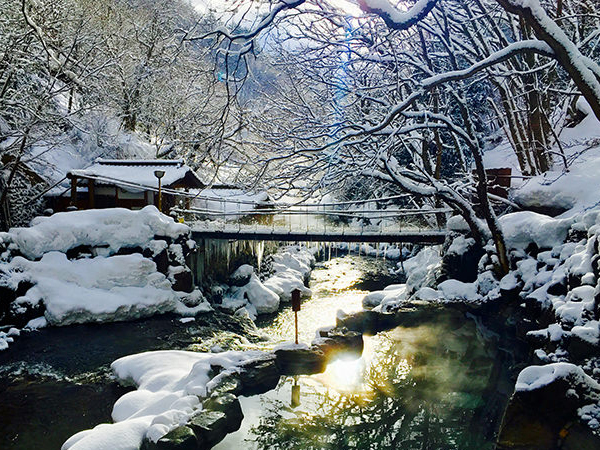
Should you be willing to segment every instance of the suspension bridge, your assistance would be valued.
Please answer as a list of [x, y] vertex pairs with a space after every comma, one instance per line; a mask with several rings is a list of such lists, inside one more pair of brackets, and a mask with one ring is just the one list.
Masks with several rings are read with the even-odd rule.
[[[393, 199], [400, 196], [381, 199], [357, 200], [358, 201], [314, 204], [301, 203], [287, 204], [258, 204], [252, 201], [248, 201], [217, 198], [205, 198], [207, 208], [174, 208], [173, 212], [186, 218], [186, 222], [191, 226], [194, 239], [251, 240], [263, 241], [314, 242], [403, 243], [434, 245], [444, 243], [446, 231], [428, 224], [436, 223], [436, 215], [443, 215], [452, 211], [446, 208], [430, 209], [375, 209], [374, 203]], [[215, 202], [221, 202], [220, 207], [215, 209]]]

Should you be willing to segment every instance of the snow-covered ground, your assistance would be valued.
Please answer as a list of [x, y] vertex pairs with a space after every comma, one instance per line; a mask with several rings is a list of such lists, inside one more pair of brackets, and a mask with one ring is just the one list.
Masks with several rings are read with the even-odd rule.
[[242, 286], [232, 286], [226, 291], [221, 305], [224, 309], [255, 319], [257, 315], [276, 312], [279, 308], [281, 301], [286, 302], [291, 301], [292, 291], [297, 289], [301, 292], [301, 296], [311, 296], [311, 291], [303, 284], [310, 274], [315, 262], [314, 250], [294, 245], [283, 248], [271, 257], [272, 262], [271, 266], [272, 272], [262, 283], [251, 265], [242, 265], [232, 274], [231, 278], [237, 280], [246, 280]]
[[[555, 207], [564, 211], [559, 217], [564, 218], [571, 217], [575, 214], [594, 207], [600, 204], [600, 158], [598, 154], [600, 147], [600, 123], [585, 100], [580, 98], [577, 104], [578, 108], [587, 115], [578, 125], [572, 128], [564, 128], [560, 134], [560, 138], [568, 164], [568, 172], [565, 172], [564, 164], [560, 156], [554, 155], [554, 168], [544, 174], [522, 181], [513, 178], [513, 185], [518, 188], [512, 193], [514, 201], [526, 208], [545, 207]], [[509, 144], [505, 141], [496, 147], [487, 151], [483, 158], [487, 168], [500, 167], [511, 167], [514, 175], [521, 175], [516, 158]], [[554, 152], [559, 152], [559, 148], [553, 148]]]
[[[188, 238], [189, 228], [158, 212], [154, 206], [149, 206], [137, 212], [121, 208], [67, 212], [35, 219], [30, 227], [13, 229], [0, 235], [0, 241], [5, 250], [0, 260], [0, 284], [16, 292], [23, 281], [33, 285], [12, 303], [11, 308], [16, 315], [42, 303], [44, 307], [44, 317], [35, 319], [28, 328], [35, 328], [47, 322], [52, 325], [67, 325], [73, 323], [127, 320], [167, 312], [190, 314], [211, 310], [199, 291], [185, 293], [174, 291], [167, 275], [159, 272], [152, 257], [168, 251], [174, 254], [174, 263], [182, 263], [182, 246], [194, 245]], [[83, 250], [77, 257], [68, 258], [66, 252], [78, 248]], [[10, 335], [0, 336], [0, 347], [5, 347], [12, 337]], [[132, 254], [115, 254], [125, 247], [139, 250]], [[175, 272], [184, 266], [171, 266], [168, 273]], [[147, 257], [138, 252], [143, 250]], [[165, 239], [172, 241], [169, 246]]]
[[[60, 450], [130, 450], [139, 449], [145, 437], [155, 442], [171, 430], [186, 423], [191, 416], [202, 409], [201, 398], [207, 397], [219, 379], [236, 370], [240, 363], [263, 356], [263, 352], [249, 351], [243, 352], [203, 353], [169, 350], [171, 351], [154, 351], [122, 357], [111, 364], [115, 376], [124, 383], [133, 384], [137, 389], [124, 395], [115, 402], [112, 412], [113, 424], [101, 424], [92, 429], [79, 432], [67, 440]], [[211, 365], [219, 365], [225, 369], [216, 376], [211, 378]]]
[[[426, 249], [404, 263], [409, 281], [406, 285], [394, 285], [368, 295], [363, 300], [364, 306], [385, 311], [400, 308], [406, 301], [416, 299], [439, 303], [463, 303], [475, 307], [498, 300], [504, 295], [519, 295], [525, 308], [544, 312], [545, 317], [554, 317], [546, 327], [527, 333], [537, 347], [535, 357], [545, 365], [528, 367], [521, 372], [516, 383], [516, 391], [526, 391], [540, 388], [561, 379], [581, 385], [589, 392], [600, 392], [600, 326], [597, 297], [600, 287], [598, 259], [600, 244], [600, 123], [590, 111], [586, 104], [580, 101], [578, 106], [589, 115], [575, 128], [562, 130], [561, 138], [569, 164], [569, 171], [556, 159], [555, 170], [517, 184], [512, 196], [522, 207], [543, 208], [563, 212], [555, 218], [530, 211], [517, 211], [499, 218], [514, 269], [498, 281], [493, 272], [493, 245], [486, 249], [489, 253], [480, 261], [478, 279], [471, 283], [450, 279], [431, 287], [425, 281], [429, 272], [438, 270], [439, 259], [435, 259], [431, 249]], [[505, 142], [485, 154], [487, 167], [511, 167], [519, 174], [516, 160], [509, 145]], [[587, 403], [578, 410], [580, 420], [594, 430], [600, 430], [600, 397], [591, 393]], [[462, 254], [468, 247], [468, 239], [457, 237], [448, 248], [448, 253]], [[460, 220], [450, 220], [449, 228], [460, 232]]]

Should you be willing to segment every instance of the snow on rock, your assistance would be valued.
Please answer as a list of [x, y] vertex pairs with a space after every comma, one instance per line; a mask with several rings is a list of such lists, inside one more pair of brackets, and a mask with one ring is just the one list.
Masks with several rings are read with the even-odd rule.
[[475, 244], [475, 240], [472, 238], [466, 238], [463, 236], [458, 236], [453, 239], [451, 244], [447, 251], [448, 254], [461, 255], [465, 253], [471, 247]]
[[582, 340], [597, 346], [600, 342], [600, 325], [599, 321], [595, 320], [591, 320], [584, 325], [578, 326], [574, 326], [571, 331], [571, 334], [578, 337]]
[[362, 301], [363, 307], [369, 308], [373, 308], [381, 305], [381, 309], [384, 311], [393, 306], [396, 306], [406, 299], [406, 284], [398, 284], [396, 285], [390, 285], [379, 291], [373, 291], [365, 296]]
[[570, 363], [561, 362], [538, 366], [529, 366], [522, 370], [518, 376], [514, 391], [531, 391], [545, 386], [559, 379], [567, 379], [576, 383], [589, 386], [591, 389], [600, 391], [600, 385], [593, 379], [585, 373], [581, 367]]
[[519, 283], [517, 278], [514, 272], [511, 271], [500, 280], [499, 287], [502, 290], [509, 291], [514, 289], [517, 288], [517, 287]]
[[444, 299], [444, 294], [439, 291], [430, 287], [422, 287], [414, 294], [417, 299], [427, 301], [440, 301]]
[[27, 273], [34, 285], [24, 296], [17, 299], [16, 304], [30, 303], [35, 304], [42, 300], [46, 307], [45, 317], [51, 325], [63, 325], [86, 322], [130, 319], [173, 310], [178, 299], [164, 275], [157, 272], [155, 263], [139, 254], [113, 256], [109, 258], [99, 257], [88, 259], [68, 260], [64, 253], [56, 252], [48, 252], [38, 261], [30, 261], [20, 257], [15, 257], [10, 264], [14, 270]]
[[462, 232], [470, 232], [470, 227], [462, 216], [456, 215], [449, 218], [447, 222], [447, 229], [451, 231]]
[[291, 269], [286, 271], [277, 273], [265, 281], [263, 285], [276, 293], [282, 301], [287, 302], [291, 301], [291, 292], [297, 289], [300, 291], [302, 297], [309, 297], [312, 293], [312, 291], [304, 285], [303, 276], [298, 272]]
[[441, 291], [445, 299], [453, 301], [459, 300], [471, 302], [481, 300], [481, 295], [478, 294], [477, 289], [477, 283], [467, 283], [452, 279], [443, 282], [438, 285], [438, 290]]
[[305, 278], [309, 276], [315, 261], [313, 253], [306, 249], [299, 246], [291, 246], [283, 248], [283, 250], [271, 256], [273, 261], [272, 265], [274, 272], [283, 272], [289, 269], [295, 270], [301, 274]]
[[38, 217], [33, 220], [31, 226], [27, 228], [12, 228], [8, 233], [23, 255], [30, 259], [36, 259], [42, 257], [44, 253], [55, 251], [65, 252], [70, 249], [81, 245], [96, 246], [108, 246], [106, 256], [114, 253], [123, 247], [143, 246], [152, 241], [155, 235], [166, 236], [174, 239], [189, 232], [187, 225], [177, 223], [170, 217], [160, 213], [155, 206], [147, 206], [138, 211], [134, 211], [122, 208], [77, 211], [57, 213], [49, 217]]
[[[137, 212], [120, 208], [66, 212], [34, 219], [30, 228], [14, 228], [0, 235], [0, 239], [13, 254], [22, 254], [11, 259], [8, 254], [0, 264], [0, 284], [14, 291], [24, 282], [32, 283], [33, 287], [11, 304], [11, 311], [17, 315], [29, 311], [31, 306], [43, 305], [45, 322], [29, 322], [29, 328], [51, 325], [66, 325], [74, 323], [129, 320], [165, 312], [175, 312], [185, 315], [191, 315], [212, 310], [198, 289], [188, 293], [173, 291], [172, 284], [179, 272], [186, 270], [182, 247], [178, 244], [167, 245], [167, 239], [186, 239], [190, 228], [160, 213], [154, 206], [148, 206]], [[159, 271], [155, 262], [139, 253], [116, 255], [119, 249], [136, 247], [149, 250], [149, 254], [155, 256], [167, 250], [172, 263], [181, 265], [168, 266], [169, 279]], [[92, 247], [90, 251], [73, 259], [74, 255], [67, 256], [69, 250], [78, 247]], [[155, 239], [156, 236], [164, 236], [166, 240]]]
[[514, 200], [522, 206], [531, 208], [540, 207], [551, 207], [564, 211], [559, 217], [569, 217], [596, 205], [600, 197], [600, 185], [597, 180], [600, 172], [600, 161], [597, 150], [600, 137], [600, 123], [591, 110], [588, 104], [581, 96], [577, 103], [578, 108], [587, 115], [577, 126], [571, 128], [564, 128], [560, 136], [568, 160], [571, 160], [568, 173], [564, 173], [564, 165], [559, 162], [555, 163], [554, 169], [531, 179], [518, 189], [514, 194]]
[[592, 313], [594, 306], [594, 295], [595, 287], [584, 285], [571, 290], [566, 297], [564, 303], [560, 304], [560, 306], [556, 307], [556, 315], [562, 322], [571, 326], [576, 325], [581, 325], [585, 322], [584, 315], [585, 312]]
[[499, 219], [503, 231], [507, 246], [514, 249], [526, 249], [530, 244], [534, 243], [540, 248], [550, 248], [563, 242], [567, 235], [568, 230], [575, 221], [574, 219], [557, 219], [541, 214], [529, 211], [506, 214]]
[[143, 417], [123, 423], [109, 424], [101, 424], [90, 430], [86, 430], [76, 434], [70, 438], [62, 445], [61, 450], [137, 450], [140, 446], [151, 421], [151, 417]]
[[274, 272], [269, 278], [264, 281], [265, 286], [277, 294], [282, 301], [287, 302], [291, 301], [291, 294], [293, 290], [297, 289], [301, 291], [301, 296], [306, 297], [312, 295], [311, 290], [304, 285], [304, 280], [309, 277], [315, 262], [314, 253], [305, 248], [297, 246], [288, 246], [272, 256], [272, 268]]
[[437, 271], [441, 264], [442, 259], [440, 255], [440, 251], [439, 246], [431, 246], [423, 249], [414, 257], [409, 259], [403, 263], [404, 268], [406, 272], [407, 278], [406, 284], [408, 293], [413, 292], [426, 284], [431, 274]]
[[92, 429], [77, 433], [64, 443], [60, 450], [132, 450], [140, 448], [144, 438], [156, 441], [177, 426], [185, 424], [194, 413], [201, 409], [200, 398], [208, 395], [215, 378], [211, 379], [211, 365], [220, 365], [228, 371], [235, 371], [239, 363], [261, 356], [262, 352], [243, 352], [201, 353], [171, 350], [153, 351], [127, 356], [114, 361], [111, 366], [114, 373], [122, 382], [135, 385], [137, 390], [129, 392], [117, 400], [112, 411], [113, 424], [101, 424]]
[[[262, 283], [256, 274], [252, 271], [248, 283], [241, 287], [235, 286], [231, 287], [223, 300], [224, 305], [234, 306], [234, 310], [245, 306], [248, 302], [253, 305], [258, 314], [266, 314], [276, 312], [279, 307], [280, 300], [278, 295]], [[240, 305], [236, 307], [233, 305]]]

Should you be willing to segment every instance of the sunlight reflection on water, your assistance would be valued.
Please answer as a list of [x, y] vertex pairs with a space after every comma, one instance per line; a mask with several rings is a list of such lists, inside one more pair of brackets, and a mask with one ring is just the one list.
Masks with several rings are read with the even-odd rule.
[[[309, 345], [315, 337], [316, 331], [320, 328], [335, 325], [337, 312], [341, 309], [348, 314], [362, 309], [362, 299], [368, 291], [353, 289], [353, 285], [360, 281], [363, 275], [360, 264], [360, 258], [350, 257], [331, 259], [313, 270], [309, 287], [313, 292], [312, 298], [302, 299], [302, 310], [298, 313], [299, 323], [299, 340]], [[289, 305], [266, 325], [260, 327], [262, 332], [272, 338], [275, 343], [294, 340], [294, 314]]]
[[[226, 437], [215, 449], [283, 449], [382, 449], [387, 448], [422, 449], [425, 441], [431, 449], [491, 449], [494, 441], [477, 430], [490, 421], [480, 412], [485, 406], [494, 364], [494, 356], [487, 353], [485, 345], [478, 339], [474, 324], [459, 313], [444, 312], [432, 314], [430, 323], [413, 327], [401, 327], [370, 337], [364, 337], [364, 351], [360, 358], [340, 358], [330, 363], [324, 373], [310, 376], [282, 377], [277, 388], [262, 395], [240, 399], [245, 417], [240, 430]], [[309, 345], [319, 327], [334, 325], [337, 309], [350, 312], [361, 309], [361, 300], [366, 292], [352, 288], [363, 274], [358, 257], [333, 259], [314, 271], [311, 286], [314, 298], [304, 301], [299, 315], [301, 340]], [[293, 313], [287, 308], [261, 330], [280, 342], [293, 339]]]

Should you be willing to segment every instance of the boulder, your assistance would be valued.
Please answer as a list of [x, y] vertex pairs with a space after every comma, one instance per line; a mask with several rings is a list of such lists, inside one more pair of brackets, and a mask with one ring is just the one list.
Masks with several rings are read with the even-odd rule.
[[260, 394], [273, 389], [277, 386], [281, 374], [276, 363], [275, 355], [271, 354], [259, 359], [253, 359], [240, 364], [238, 374], [241, 384], [241, 394], [246, 396]]
[[181, 426], [174, 429], [161, 438], [155, 443], [146, 439], [142, 446], [142, 450], [198, 450], [199, 446], [196, 436], [191, 428], [187, 426]]
[[231, 394], [235, 396], [240, 395], [242, 391], [242, 384], [239, 375], [236, 373], [229, 373], [220, 377], [217, 383], [210, 389], [211, 395], [219, 396], [217, 395]]
[[192, 429], [196, 437], [198, 445], [197, 448], [211, 448], [223, 439], [228, 433], [232, 426], [227, 416], [224, 412], [219, 411], [203, 410], [190, 419], [187, 425]]
[[476, 243], [474, 239], [466, 239], [461, 235], [452, 235], [454, 239], [448, 240], [451, 244], [442, 258], [441, 269], [441, 274], [438, 281], [443, 281], [449, 279], [455, 279], [464, 282], [473, 282], [477, 279], [478, 271], [478, 262], [485, 253], [484, 249]]
[[312, 348], [323, 352], [327, 361], [341, 354], [350, 354], [359, 357], [362, 353], [364, 345], [363, 337], [361, 333], [354, 331], [350, 331], [344, 328], [335, 328], [332, 330], [328, 331], [320, 338], [316, 339], [313, 343]]
[[155, 263], [157, 267], [157, 271], [166, 275], [168, 275], [169, 263], [169, 258], [167, 248], [165, 248], [156, 255], [151, 258]]
[[230, 275], [228, 282], [230, 286], [242, 287], [248, 284], [252, 275], [254, 272], [253, 266], [246, 264], [244, 264], [237, 269], [234, 273]]
[[555, 449], [558, 441], [564, 437], [570, 424], [578, 422], [577, 409], [589, 403], [596, 402], [600, 396], [600, 385], [584, 373], [580, 367], [567, 363], [556, 363], [543, 366], [530, 366], [522, 371], [517, 380], [515, 392], [511, 398], [503, 419], [498, 439], [498, 449]]
[[364, 310], [342, 317], [338, 317], [336, 321], [336, 327], [341, 328], [343, 327], [349, 330], [367, 334], [374, 334], [386, 328], [383, 325], [388, 322], [392, 323], [394, 315], [377, 312], [377, 311]]
[[275, 351], [276, 358], [276, 363], [279, 370], [283, 375], [295, 375], [321, 373], [325, 371], [327, 362], [325, 355], [322, 351], [316, 348], [292, 348], [288, 349], [279, 349]]
[[176, 291], [190, 293], [194, 290], [194, 286], [192, 274], [189, 269], [174, 272], [172, 276], [173, 278], [172, 288]]
[[214, 395], [210, 397], [203, 402], [203, 406], [204, 410], [218, 411], [226, 414], [227, 418], [227, 432], [230, 433], [239, 429], [243, 419], [243, 415], [240, 403], [237, 397], [229, 393]]

